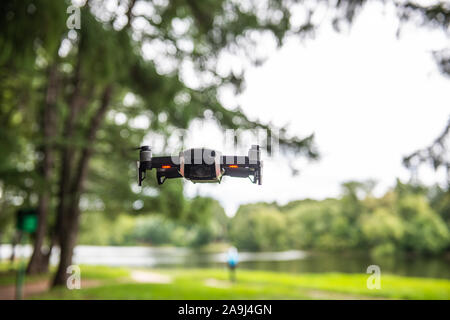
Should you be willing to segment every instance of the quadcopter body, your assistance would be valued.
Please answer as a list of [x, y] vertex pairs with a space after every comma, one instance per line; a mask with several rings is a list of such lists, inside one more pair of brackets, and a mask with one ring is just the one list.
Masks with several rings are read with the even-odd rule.
[[138, 169], [138, 184], [140, 187], [146, 176], [146, 171], [156, 169], [157, 182], [161, 185], [167, 179], [180, 178], [184, 178], [195, 183], [220, 183], [223, 176], [239, 177], [244, 178], [249, 177], [253, 183], [262, 184], [262, 162], [260, 158], [260, 147], [254, 144], [249, 151], [248, 156], [223, 156], [221, 152], [205, 148], [196, 148], [190, 149], [180, 152], [178, 156], [167, 156], [153, 157], [150, 146], [144, 146], [140, 147], [140, 159], [137, 163]]

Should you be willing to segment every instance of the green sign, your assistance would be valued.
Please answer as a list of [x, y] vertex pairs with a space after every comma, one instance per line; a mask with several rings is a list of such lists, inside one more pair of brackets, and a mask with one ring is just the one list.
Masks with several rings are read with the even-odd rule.
[[24, 232], [28, 233], [32, 233], [36, 231], [37, 226], [38, 222], [37, 215], [37, 210], [33, 209], [22, 209], [18, 211], [17, 218], [17, 229]]

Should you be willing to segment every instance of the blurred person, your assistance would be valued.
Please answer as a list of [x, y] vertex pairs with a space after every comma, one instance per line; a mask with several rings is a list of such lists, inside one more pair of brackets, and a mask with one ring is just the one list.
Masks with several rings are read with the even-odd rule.
[[235, 282], [236, 280], [236, 269], [238, 262], [239, 259], [238, 252], [237, 248], [233, 247], [232, 247], [228, 250], [227, 257], [227, 264], [229, 269], [230, 279], [231, 282]]

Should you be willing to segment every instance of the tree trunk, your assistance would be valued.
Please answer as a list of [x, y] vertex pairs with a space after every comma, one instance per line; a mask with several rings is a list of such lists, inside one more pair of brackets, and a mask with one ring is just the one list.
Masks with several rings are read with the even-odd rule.
[[46, 273], [48, 270], [48, 260], [42, 251], [42, 247], [47, 233], [47, 227], [48, 223], [47, 218], [51, 200], [51, 178], [54, 164], [53, 151], [53, 145], [50, 140], [55, 136], [55, 112], [59, 86], [59, 81], [58, 76], [57, 65], [55, 62], [49, 69], [46, 97], [42, 118], [43, 142], [42, 152], [43, 156], [40, 172], [42, 178], [42, 182], [38, 204], [38, 224], [35, 236], [34, 247], [33, 253], [27, 268], [27, 274], [33, 274]]
[[104, 91], [102, 98], [101, 105], [91, 120], [85, 140], [86, 146], [82, 149], [81, 154], [70, 188], [69, 193], [66, 197], [66, 201], [65, 214], [60, 217], [59, 226], [60, 262], [53, 282], [53, 286], [64, 285], [68, 279], [67, 269], [72, 263], [72, 257], [78, 234], [80, 215], [79, 203], [81, 195], [83, 191], [89, 165], [89, 162], [93, 152], [93, 148], [97, 132], [108, 108], [112, 92], [112, 86], [107, 86]]
[[[73, 245], [69, 242], [74, 241], [74, 236], [66, 226], [79, 222], [69, 221], [73, 219], [68, 213], [68, 204], [70, 201], [70, 196], [71, 172], [73, 169], [74, 148], [66, 143], [73, 137], [76, 121], [81, 109], [87, 104], [89, 98], [84, 98], [81, 91], [81, 86], [82, 82], [81, 75], [81, 59], [78, 57], [73, 84], [75, 88], [69, 103], [69, 114], [66, 119], [64, 126], [63, 137], [64, 144], [61, 148], [61, 170], [60, 175], [58, 197], [59, 201], [57, 209], [55, 225], [54, 225], [51, 236], [51, 245], [50, 250], [47, 256], [47, 260], [49, 260], [54, 245], [58, 243], [61, 248], [68, 248], [72, 247], [72, 250], [61, 249], [60, 260], [60, 265], [70, 265], [71, 259], [73, 252]], [[54, 281], [61, 285], [66, 281], [59, 271], [57, 273], [58, 281]], [[66, 270], [64, 269], [64, 275]]]
[[27, 267], [27, 274], [37, 274], [44, 273], [48, 272], [48, 265], [45, 258], [44, 252], [42, 252], [42, 248], [46, 234], [47, 230], [47, 216], [49, 205], [50, 199], [48, 194], [42, 194], [40, 197], [38, 207], [38, 224], [35, 237], [33, 252], [31, 258]]
[[68, 145], [68, 141], [72, 138], [77, 118], [80, 110], [86, 101], [82, 98], [81, 87], [81, 65], [80, 58], [78, 55], [78, 59], [75, 72], [75, 76], [73, 82], [75, 88], [69, 103], [69, 113], [64, 124], [63, 137], [64, 143], [61, 148], [61, 167], [58, 196], [59, 200], [57, 210], [57, 215], [55, 225], [51, 239], [58, 238], [57, 234], [60, 227], [60, 221], [64, 219], [64, 214], [66, 210], [66, 195], [68, 194], [70, 182], [74, 149]]
[[67, 271], [68, 268], [72, 263], [73, 252], [75, 247], [79, 226], [79, 214], [78, 210], [70, 212], [64, 221], [60, 226], [60, 233], [61, 235], [59, 240], [60, 246], [60, 259], [57, 271], [53, 280], [53, 286], [63, 285], [66, 284], [68, 276]]

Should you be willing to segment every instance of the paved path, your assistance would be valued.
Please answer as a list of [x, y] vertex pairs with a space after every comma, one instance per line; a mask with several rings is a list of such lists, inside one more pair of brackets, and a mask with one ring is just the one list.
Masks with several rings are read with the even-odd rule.
[[167, 284], [172, 282], [172, 277], [162, 274], [153, 272], [137, 270], [132, 270], [131, 273], [131, 278], [135, 281], [141, 283], [154, 283]]

